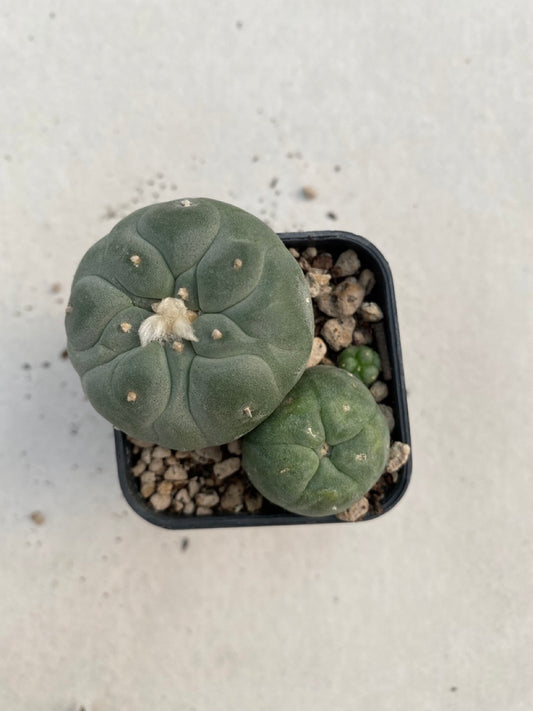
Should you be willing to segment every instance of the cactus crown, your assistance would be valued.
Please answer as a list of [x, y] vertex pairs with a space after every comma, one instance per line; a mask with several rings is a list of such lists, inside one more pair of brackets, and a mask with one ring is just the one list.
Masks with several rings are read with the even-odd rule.
[[135, 437], [172, 448], [189, 450], [231, 441], [251, 430], [272, 412], [303, 372], [310, 352], [313, 334], [313, 315], [308, 289], [300, 269], [276, 234], [257, 218], [233, 206], [201, 197], [168, 202], [143, 208], [126, 217], [86, 253], [75, 274], [66, 319], [69, 355], [91, 404], [116, 427]]
[[198, 341], [193, 331], [192, 322], [198, 315], [193, 311], [189, 311], [181, 298], [166, 297], [159, 302], [152, 305], [155, 314], [146, 318], [139, 327], [139, 336], [142, 347], [151, 342], [163, 343], [167, 341], [179, 340]]

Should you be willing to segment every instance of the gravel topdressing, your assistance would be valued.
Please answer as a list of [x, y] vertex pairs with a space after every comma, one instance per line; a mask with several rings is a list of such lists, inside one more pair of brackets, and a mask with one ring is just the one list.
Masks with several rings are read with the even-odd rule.
[[[132, 473], [135, 477], [141, 494], [151, 509], [173, 513], [177, 516], [203, 516], [248, 513], [268, 513], [277, 509], [262, 497], [249, 481], [241, 465], [241, 441], [190, 452], [178, 452], [150, 443], [128, 438], [132, 446]], [[370, 299], [376, 276], [368, 269], [362, 269], [358, 256], [353, 249], [344, 250], [335, 260], [328, 252], [309, 247], [301, 252], [293, 248], [289, 250], [298, 262], [306, 277], [313, 303], [315, 319], [315, 336], [308, 367], [321, 363], [335, 365], [339, 352], [351, 345], [367, 345], [379, 352], [381, 357], [381, 370], [378, 378], [369, 388], [388, 422], [390, 432], [394, 429], [393, 409], [386, 403], [389, 394], [386, 382], [392, 377], [386, 351], [382, 346], [385, 337], [382, 324], [383, 314], [379, 305]], [[345, 511], [336, 515], [339, 520], [354, 521], [381, 513], [383, 500], [397, 480], [399, 470], [409, 458], [410, 446], [400, 442], [391, 442], [391, 450], [386, 470], [368, 494]]]

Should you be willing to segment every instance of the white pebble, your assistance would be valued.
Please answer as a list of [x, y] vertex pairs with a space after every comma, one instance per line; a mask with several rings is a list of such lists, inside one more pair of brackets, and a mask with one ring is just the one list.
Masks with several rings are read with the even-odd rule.
[[167, 509], [170, 507], [172, 500], [170, 494], [163, 494], [156, 492], [150, 497], [150, 501], [152, 505], [156, 511], [162, 511]]
[[389, 473], [397, 472], [408, 460], [410, 452], [410, 447], [408, 444], [397, 441], [392, 444], [390, 449], [388, 462], [385, 471]]
[[156, 474], [152, 471], [149, 470], [142, 473], [140, 479], [142, 484], [146, 484], [153, 483], [156, 481]]
[[309, 368], [319, 364], [325, 356], [327, 351], [327, 347], [324, 341], [319, 337], [314, 337], [313, 342], [311, 353], [309, 359], [305, 368]]
[[214, 491], [207, 491], [203, 492], [199, 492], [195, 497], [195, 501], [198, 507], [206, 507], [211, 508], [215, 506], [219, 503], [220, 499], [218, 494]]
[[317, 305], [321, 312], [329, 316], [334, 318], [338, 318], [342, 317], [342, 315], [337, 308], [336, 299], [334, 295], [332, 290], [323, 290], [318, 294], [317, 301]]
[[355, 312], [362, 304], [365, 294], [364, 288], [358, 283], [349, 278], [340, 283], [333, 291], [337, 301], [337, 308], [342, 316], [353, 315]]
[[231, 457], [217, 463], [213, 466], [213, 471], [216, 477], [219, 481], [224, 479], [230, 476], [235, 473], [240, 469], [241, 463], [241, 458], [234, 456], [236, 457]]
[[174, 455], [177, 460], [189, 459], [192, 455], [192, 451], [175, 451]]
[[180, 502], [184, 504], [185, 505], [191, 502], [191, 497], [187, 489], [186, 488], [182, 488], [177, 492], [175, 496], [175, 500]]
[[372, 271], [368, 269], [364, 269], [361, 273], [358, 278], [358, 283], [365, 289], [365, 294], [369, 294], [375, 285], [376, 281], [375, 275]]
[[162, 480], [157, 487], [157, 492], [164, 495], [171, 494], [172, 492], [173, 487], [173, 483], [172, 482], [167, 480]]
[[213, 509], [208, 507], [202, 506], [198, 506], [196, 509], [196, 515], [199, 516], [205, 516], [212, 515], [213, 513]]
[[142, 449], [140, 456], [140, 460], [146, 464], [147, 465], [149, 465], [152, 459], [151, 454], [152, 448], [150, 447], [146, 447]]
[[346, 510], [337, 514], [336, 518], [342, 521], [354, 522], [360, 520], [365, 516], [369, 509], [369, 503], [365, 496], [363, 498], [353, 504]]
[[183, 502], [178, 501], [174, 498], [172, 502], [172, 510], [177, 513], [179, 513], [183, 512], [184, 506]]
[[165, 469], [165, 465], [162, 459], [153, 459], [150, 463], [148, 467], [149, 470], [154, 472], [157, 474], [162, 474]]
[[309, 290], [311, 298], [316, 298], [321, 294], [330, 292], [329, 284], [331, 279], [331, 275], [321, 273], [316, 270], [308, 272], [305, 277]]
[[371, 345], [373, 342], [373, 334], [371, 329], [367, 327], [360, 328], [356, 328], [353, 333], [352, 341], [354, 345]]
[[187, 472], [183, 466], [179, 464], [174, 464], [166, 468], [164, 475], [164, 479], [173, 482], [187, 481], [188, 476]]
[[353, 332], [355, 327], [355, 319], [352, 317], [346, 317], [344, 318], [333, 318], [326, 321], [321, 330], [321, 335], [334, 351], [338, 351], [346, 347], [351, 344]]
[[194, 498], [196, 495], [200, 490], [201, 486], [197, 478], [195, 477], [191, 479], [190, 479], [187, 486], [188, 491], [189, 495], [190, 498]]
[[339, 277], [350, 276], [356, 274], [360, 268], [360, 262], [355, 250], [349, 249], [340, 254], [332, 270], [334, 276]]
[[361, 306], [365, 295], [363, 287], [356, 282], [351, 281], [347, 279], [340, 283], [329, 293], [324, 291], [318, 296], [317, 303], [319, 309], [324, 313], [335, 318], [340, 318], [353, 315], [357, 309]]
[[146, 499], [150, 497], [155, 491], [155, 483], [153, 482], [148, 482], [150, 483], [143, 484], [141, 487], [140, 492], [142, 497]]
[[388, 388], [385, 382], [377, 380], [371, 385], [369, 389], [374, 398], [376, 402], [381, 403], [388, 395]]
[[230, 453], [236, 455], [240, 455], [242, 452], [242, 444], [240, 439], [238, 439], [231, 442], [226, 445]]
[[162, 459], [171, 455], [171, 450], [167, 448], [158, 445], [153, 448], [152, 453], [152, 457], [158, 459]]
[[146, 467], [146, 465], [143, 461], [139, 460], [132, 468], [131, 470], [133, 475], [136, 477], [140, 476], [141, 473], [145, 471]]
[[372, 302], [364, 302], [359, 309], [358, 314], [360, 314], [364, 321], [374, 323], [383, 320], [383, 313], [380, 307], [376, 303]]
[[225, 511], [235, 513], [241, 510], [243, 506], [243, 500], [244, 484], [240, 481], [230, 484], [221, 497], [220, 507]]
[[308, 247], [303, 251], [302, 256], [303, 258], [309, 261], [313, 259], [317, 256], [318, 252], [317, 248], [313, 247]]

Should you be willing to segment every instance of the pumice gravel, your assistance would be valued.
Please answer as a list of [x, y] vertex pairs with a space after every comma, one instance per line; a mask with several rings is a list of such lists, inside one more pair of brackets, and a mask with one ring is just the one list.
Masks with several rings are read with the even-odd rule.
[[[176, 450], [129, 437], [133, 457], [131, 471], [137, 481], [140, 494], [154, 511], [163, 511], [179, 516], [220, 516], [244, 512], [250, 514], [263, 513], [270, 505], [252, 485], [242, 467], [240, 438], [226, 444], [184, 451]], [[314, 321], [314, 338], [307, 368], [319, 365], [336, 365], [343, 349], [363, 346], [379, 350], [379, 325], [383, 318], [383, 312], [379, 304], [372, 301], [372, 290], [376, 282], [375, 276], [371, 270], [363, 268], [355, 250], [349, 249], [340, 253], [336, 259], [328, 252], [311, 247], [301, 250], [290, 247], [289, 251], [299, 265], [312, 297]], [[386, 492], [397, 480], [398, 472], [410, 456], [410, 446], [405, 443], [392, 440], [388, 459], [382, 475], [369, 492], [346, 510], [335, 514], [340, 521], [357, 521], [370, 514], [379, 515]], [[373, 377], [369, 390], [385, 417], [390, 431], [395, 428], [393, 409], [387, 402], [389, 390], [382, 370]], [[221, 337], [215, 328], [211, 335], [214, 340]], [[237, 259], [234, 269], [242, 268]]]

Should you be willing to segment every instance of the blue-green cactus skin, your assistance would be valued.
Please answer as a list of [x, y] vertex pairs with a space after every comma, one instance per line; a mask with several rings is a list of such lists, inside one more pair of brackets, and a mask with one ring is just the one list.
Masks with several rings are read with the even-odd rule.
[[[187, 450], [228, 442], [253, 429], [269, 415], [302, 375], [311, 349], [313, 334], [313, 311], [307, 287], [299, 267], [276, 234], [254, 216], [229, 204], [205, 198], [188, 198], [145, 207], [124, 218], [85, 254], [74, 277], [66, 318], [69, 358], [80, 376], [85, 393], [97, 411], [119, 429], [136, 438], [154, 442], [176, 449]], [[152, 305], [168, 297], [178, 298], [186, 292], [185, 306], [198, 317], [191, 323], [197, 340], [183, 340], [178, 351], [175, 341], [140, 343], [138, 328], [153, 313]]]
[[390, 437], [386, 421], [366, 386], [356, 377], [334, 366], [320, 365], [308, 369], [271, 416], [254, 430], [246, 435], [243, 441], [243, 466], [254, 486], [270, 501], [287, 510], [302, 515], [320, 517], [342, 512], [365, 495], [372, 487], [384, 471], [388, 458]]

